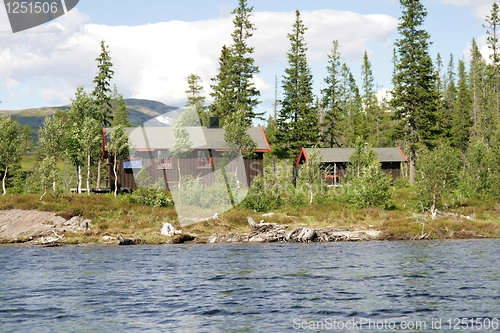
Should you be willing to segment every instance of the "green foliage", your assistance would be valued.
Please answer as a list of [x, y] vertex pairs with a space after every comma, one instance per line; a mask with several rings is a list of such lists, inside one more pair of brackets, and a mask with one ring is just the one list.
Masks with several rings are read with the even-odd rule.
[[142, 167], [140, 171], [137, 174], [135, 178], [135, 179], [137, 186], [143, 188], [147, 188], [151, 183], [151, 176], [147, 169], [143, 167]]
[[233, 43], [229, 47], [223, 46], [219, 63], [219, 72], [216, 77], [212, 79], [215, 83], [211, 86], [213, 90], [211, 94], [214, 100], [211, 106], [211, 111], [212, 115], [218, 116], [223, 126], [227, 125], [229, 121], [228, 117], [236, 111], [241, 110], [245, 113], [245, 119], [248, 127], [251, 125], [253, 119], [257, 117], [261, 119], [262, 114], [258, 114], [253, 110], [260, 102], [256, 99], [261, 94], [256, 88], [252, 77], [259, 72], [258, 66], [254, 65], [254, 60], [251, 56], [254, 50], [253, 47], [248, 46], [247, 42], [253, 35], [255, 28], [253, 24], [250, 20], [252, 13], [253, 7], [247, 7], [247, 0], [239, 0], [239, 6], [233, 10], [232, 14], [234, 15], [233, 22], [235, 30], [232, 34]]
[[469, 143], [470, 132], [472, 125], [470, 112], [471, 108], [471, 93], [464, 62], [460, 59], [459, 64], [459, 75], [456, 99], [454, 105], [452, 121], [450, 133], [450, 140], [453, 147], [458, 148], [461, 152], [465, 152]]
[[484, 141], [481, 140], [471, 143], [465, 155], [465, 164], [460, 174], [460, 179], [458, 187], [458, 194], [460, 198], [466, 199], [473, 198], [481, 200], [487, 200], [498, 199], [500, 192], [498, 188], [498, 184], [500, 180], [498, 161], [496, 154], [492, 148], [487, 145]]
[[352, 73], [348, 66], [344, 63], [342, 65], [340, 74], [341, 80], [341, 94], [340, 105], [342, 112], [342, 119], [340, 123], [340, 128], [342, 129], [343, 137], [342, 145], [346, 147], [350, 147], [354, 144], [355, 140], [358, 136], [366, 137], [366, 131], [365, 129], [366, 125], [364, 117], [362, 113], [362, 102], [356, 82]]
[[349, 202], [353, 203], [358, 208], [379, 207], [377, 208], [388, 209], [392, 207], [392, 191], [391, 187], [392, 177], [382, 171], [379, 165], [371, 164], [362, 168], [362, 174], [359, 176], [352, 179], [348, 185], [349, 189]]
[[203, 86], [201, 84], [201, 77], [194, 74], [190, 74], [187, 79], [188, 84], [188, 88], [185, 92], [189, 95], [185, 106], [188, 108], [192, 108], [196, 110], [199, 119], [197, 124], [203, 126], [209, 126], [209, 115], [207, 109], [204, 105], [205, 101], [205, 98], [202, 94], [203, 90]]
[[445, 203], [450, 204], [454, 199], [453, 191], [456, 189], [460, 167], [459, 155], [457, 151], [448, 145], [443, 144], [432, 150], [421, 150], [419, 157], [419, 161], [416, 180], [416, 186], [419, 198], [424, 208], [436, 209]]
[[268, 212], [274, 209], [278, 209], [282, 204], [282, 200], [279, 192], [277, 186], [267, 186], [266, 182], [264, 178], [260, 176], [255, 177], [246, 197], [241, 204], [241, 207], [253, 210], [259, 212]]
[[359, 136], [356, 140], [355, 149], [349, 160], [348, 169], [349, 183], [345, 185], [347, 188], [347, 198], [348, 202], [353, 203], [356, 207], [361, 208], [375, 207], [387, 209], [392, 207], [392, 192], [391, 187], [392, 177], [382, 171], [380, 163], [374, 149], [369, 144], [364, 142]]
[[111, 58], [109, 54], [108, 46], [105, 45], [105, 41], [103, 39], [100, 44], [101, 51], [100, 55], [96, 59], [98, 72], [93, 81], [95, 83], [95, 87], [92, 93], [93, 99], [94, 99], [97, 113], [96, 118], [100, 122], [103, 127], [111, 125], [112, 118], [111, 109], [111, 95], [110, 82], [114, 74], [112, 67]]
[[9, 171], [13, 168], [15, 164], [19, 163], [23, 149], [23, 143], [19, 123], [9, 117], [5, 118], [0, 118], [0, 168], [3, 169], [2, 186], [3, 194], [6, 195], [6, 181]]
[[[189, 134], [186, 128], [187, 125], [185, 120], [187, 119], [191, 109], [186, 109], [180, 116], [174, 126], [174, 141], [170, 149], [172, 156], [176, 158], [180, 158], [187, 157], [193, 144], [190, 139]], [[190, 112], [195, 115], [195, 112]]]
[[58, 174], [59, 173], [57, 167], [56, 161], [54, 156], [47, 156], [41, 160], [38, 166], [38, 172], [40, 187], [43, 193], [39, 200], [42, 200], [44, 195], [47, 193], [48, 188], [52, 185], [54, 194], [56, 194], [56, 182]]
[[23, 147], [23, 154], [26, 155], [30, 155], [33, 153], [34, 147], [34, 138], [32, 132], [31, 126], [27, 125], [24, 125], [23, 127], [22, 125], [21, 136]]
[[313, 148], [312, 153], [308, 156], [308, 160], [299, 168], [298, 173], [298, 178], [297, 187], [305, 186], [308, 190], [309, 196], [309, 204], [312, 204], [314, 202], [315, 194], [323, 190], [326, 185], [325, 180], [325, 173], [329, 170], [323, 170], [323, 164], [321, 154], [317, 148]]
[[328, 56], [329, 59], [327, 68], [328, 76], [324, 79], [326, 86], [321, 92], [323, 96], [321, 103], [323, 115], [320, 128], [321, 130], [321, 142], [324, 147], [331, 148], [341, 145], [343, 134], [340, 126], [340, 122], [343, 117], [343, 113], [340, 104], [341, 95], [340, 76], [341, 62], [340, 64], [341, 55], [339, 51], [339, 44], [337, 40], [334, 40], [331, 52]]
[[393, 97], [390, 102], [394, 110], [394, 117], [398, 124], [397, 138], [407, 143], [410, 151], [410, 183], [414, 183], [416, 152], [420, 145], [430, 148], [435, 146], [442, 133], [442, 115], [438, 113], [438, 103], [440, 96], [437, 77], [429, 52], [430, 36], [426, 30], [420, 28], [427, 14], [425, 8], [419, 0], [399, 0], [404, 10], [398, 28], [401, 38], [396, 41], [398, 56], [396, 60], [393, 81], [394, 88], [392, 92]]
[[128, 156], [129, 150], [129, 140], [128, 136], [125, 132], [124, 126], [119, 124], [114, 127], [110, 135], [110, 142], [106, 145], [106, 149], [111, 155], [113, 159], [114, 188], [114, 194], [116, 198], [118, 191], [118, 163], [124, 160]]
[[282, 82], [283, 92], [284, 97], [281, 103], [281, 107], [277, 121], [278, 132], [277, 133], [277, 146], [276, 148], [278, 156], [284, 158], [292, 158], [296, 157], [302, 147], [309, 147], [317, 144], [319, 140], [319, 118], [317, 110], [314, 106], [314, 96], [312, 92], [312, 85], [313, 81], [310, 67], [308, 66], [306, 54], [307, 46], [304, 37], [305, 32], [307, 29], [304, 25], [298, 10], [297, 9], [292, 32], [287, 35], [291, 45], [287, 54], [289, 67], [285, 69], [285, 75]]
[[122, 94], [118, 93], [115, 85], [113, 90], [113, 94], [110, 102], [111, 102], [110, 106], [112, 115], [112, 125], [115, 126], [119, 124], [130, 128], [131, 124], [128, 118], [129, 111], [127, 110], [127, 106], [125, 102]]
[[228, 158], [233, 159], [237, 157], [241, 153], [248, 157], [252, 154], [252, 151], [256, 149], [256, 144], [247, 132], [248, 125], [245, 119], [245, 114], [243, 110], [238, 110], [228, 117], [229, 121], [226, 125], [224, 133], [224, 139], [228, 146], [228, 150], [225, 154]]
[[228, 193], [228, 186], [235, 191], [232, 194], [233, 198], [241, 197], [234, 185], [234, 179], [231, 179], [230, 173], [226, 174], [227, 178], [225, 179], [220, 171], [216, 171], [217, 175], [216, 174], [217, 181], [210, 186], [204, 185], [198, 178], [194, 178], [190, 175], [185, 177], [181, 184], [180, 189], [176, 193], [176, 203], [182, 206], [191, 206], [195, 208], [231, 207], [232, 203]]
[[169, 197], [165, 191], [161, 189], [155, 189], [139, 188], [138, 190], [131, 194], [126, 195], [130, 203], [140, 203], [146, 206], [155, 207], [173, 207], [174, 203], [171, 197]]
[[46, 184], [48, 177], [52, 177], [52, 185], [54, 195], [57, 191], [57, 161], [63, 158], [66, 143], [65, 126], [64, 120], [57, 114], [52, 117], [47, 116], [44, 121], [44, 124], [39, 133], [39, 140], [38, 153], [40, 161], [39, 168], [40, 168], [41, 176], [42, 191], [46, 192]]
[[348, 175], [350, 179], [354, 178], [359, 177], [363, 174], [364, 169], [371, 165], [381, 166], [375, 151], [368, 143], [364, 142], [361, 137], [357, 137], [355, 144], [355, 150], [351, 155], [349, 159], [348, 168]]

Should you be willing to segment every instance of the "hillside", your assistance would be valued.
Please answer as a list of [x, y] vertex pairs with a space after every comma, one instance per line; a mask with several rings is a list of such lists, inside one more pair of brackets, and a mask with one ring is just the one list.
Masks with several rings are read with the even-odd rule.
[[[157, 101], [130, 98], [124, 100], [127, 106], [129, 113], [128, 118], [131, 123], [136, 126], [149, 121], [155, 122], [153, 119], [158, 116], [172, 111], [178, 108], [166, 105]], [[67, 104], [66, 106], [50, 107], [44, 107], [16, 110], [0, 110], [0, 117], [11, 116], [19, 122], [21, 126], [28, 125], [32, 128], [32, 131], [36, 139], [38, 136], [38, 130], [43, 124], [45, 116], [54, 114], [58, 110], [65, 110], [69, 108]]]

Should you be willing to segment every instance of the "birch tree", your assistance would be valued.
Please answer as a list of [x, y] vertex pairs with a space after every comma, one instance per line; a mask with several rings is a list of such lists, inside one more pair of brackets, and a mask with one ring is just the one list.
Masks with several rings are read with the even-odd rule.
[[12, 166], [19, 162], [23, 151], [23, 143], [21, 137], [20, 126], [18, 122], [8, 117], [4, 118], [0, 118], [0, 168], [3, 168], [2, 186], [3, 194], [4, 196], [6, 193], [6, 181], [9, 170]]

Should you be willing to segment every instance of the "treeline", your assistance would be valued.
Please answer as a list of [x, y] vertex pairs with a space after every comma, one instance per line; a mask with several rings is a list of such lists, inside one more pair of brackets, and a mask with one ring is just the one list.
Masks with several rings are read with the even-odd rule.
[[[127, 137], [122, 130], [129, 125], [127, 117], [128, 113], [122, 95], [117, 92], [116, 86], [111, 91], [110, 82], [114, 74], [107, 44], [103, 40], [100, 45], [102, 51], [96, 59], [97, 65], [97, 74], [93, 81], [95, 85], [91, 93], [86, 93], [83, 86], [78, 87], [69, 109], [64, 111], [59, 110], [52, 116], [45, 117], [43, 125], [40, 129], [38, 144], [34, 147], [30, 128], [25, 125], [21, 131], [19, 122], [9, 117], [0, 119], [0, 169], [3, 169], [3, 194], [6, 194], [7, 181], [9, 180], [13, 192], [22, 193], [42, 193], [42, 197], [49, 191], [55, 194], [60, 191], [59, 187], [62, 182], [66, 190], [76, 184], [77, 193], [81, 193], [85, 177], [86, 188], [96, 187], [100, 188], [107, 176], [103, 175], [104, 167], [102, 149], [102, 128], [112, 126], [115, 130], [114, 135], [108, 144], [111, 156], [121, 156], [128, 152], [128, 138], [126, 146], [117, 147], [115, 143]], [[19, 163], [23, 155], [32, 155], [34, 170], [29, 172], [21, 172]], [[72, 170], [68, 170], [61, 167], [63, 161], [68, 162]]]
[[[409, 184], [428, 182], [427, 188], [432, 197], [429, 205], [450, 193], [458, 197], [498, 198], [500, 194], [496, 189], [500, 167], [500, 46], [498, 36], [500, 23], [499, 6], [494, 3], [484, 25], [488, 35], [487, 42], [492, 55], [488, 58], [483, 57], [475, 40], [471, 41], [471, 60], [469, 64], [450, 55], [445, 66], [440, 54], [433, 60], [430, 55], [431, 35], [422, 27], [428, 12], [419, 0], [400, 0], [402, 11], [398, 28], [399, 36], [394, 45], [392, 90], [386, 99], [378, 97], [368, 52], [364, 51], [361, 81], [357, 82], [341, 55], [341, 44], [333, 37], [327, 64], [327, 77], [323, 78], [325, 84], [318, 96], [313, 93], [313, 76], [307, 60], [307, 30], [297, 9], [288, 37], [290, 45], [287, 53], [288, 65], [281, 79], [282, 99], [277, 101], [274, 112], [267, 120], [266, 133], [274, 159], [296, 159], [301, 147], [353, 147], [360, 141], [374, 147], [400, 146], [409, 158], [409, 167], [405, 174]], [[98, 67], [94, 91], [88, 95], [79, 87], [69, 110], [47, 119], [41, 131], [37, 157], [41, 190], [51, 187], [55, 191], [55, 166], [62, 157], [72, 162], [80, 189], [82, 181], [81, 169], [86, 170], [87, 187], [101, 184], [102, 156], [96, 142], [103, 126], [120, 126], [117, 136], [126, 124], [126, 110], [120, 94], [111, 91], [109, 86], [113, 73], [107, 48], [102, 42], [100, 55], [97, 59]], [[232, 11], [234, 28], [231, 44], [222, 46], [218, 73], [211, 81], [213, 104], [206, 106], [200, 77], [192, 73], [188, 78], [188, 107], [196, 110], [202, 125], [208, 125], [208, 116], [218, 116], [221, 124], [226, 128], [226, 139], [235, 149], [250, 151], [254, 144], [244, 131], [255, 119], [263, 119], [264, 114], [256, 111], [260, 94], [252, 79], [260, 71], [253, 58], [254, 48], [248, 44], [256, 28], [251, 19], [253, 8], [244, 0], [240, 0], [238, 6]], [[1, 150], [0, 161], [5, 176], [18, 161], [18, 151], [5, 153]], [[16, 135], [7, 137], [8, 131], [0, 130], [6, 139], [1, 141], [16, 142], [11, 137], [22, 138], [20, 130], [15, 128]], [[121, 145], [109, 146], [111, 152], [119, 159]], [[13, 126], [11, 120], [2, 120], [1, 126]], [[179, 147], [179, 157], [186, 148]]]

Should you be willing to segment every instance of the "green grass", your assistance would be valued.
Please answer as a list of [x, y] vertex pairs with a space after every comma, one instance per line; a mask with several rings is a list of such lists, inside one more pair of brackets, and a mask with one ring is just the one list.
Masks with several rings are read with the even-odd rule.
[[[394, 210], [370, 209], [356, 209], [351, 205], [339, 202], [324, 204], [306, 205], [300, 208], [286, 207], [275, 211], [272, 217], [262, 217], [262, 213], [240, 208], [235, 208], [221, 215], [219, 219], [202, 222], [183, 227], [178, 223], [175, 208], [158, 208], [145, 206], [128, 199], [127, 195], [120, 196], [116, 199], [111, 195], [46, 195], [41, 202], [39, 194], [5, 195], [0, 201], [0, 210], [16, 209], [50, 211], [68, 218], [77, 214], [92, 220], [91, 230], [83, 232], [66, 234], [66, 243], [100, 243], [105, 235], [115, 237], [121, 236], [140, 239], [147, 244], [155, 244], [164, 243], [169, 238], [159, 235], [163, 222], [169, 222], [186, 233], [198, 235], [208, 235], [218, 233], [249, 233], [251, 229], [247, 222], [247, 216], [252, 216], [257, 223], [261, 220], [289, 225], [290, 228], [307, 226], [312, 228], [333, 227], [349, 229], [363, 228], [380, 230], [383, 234], [382, 238], [389, 240], [408, 240], [421, 238], [423, 228], [425, 239], [450, 239], [500, 237], [500, 221], [498, 217], [500, 210], [500, 204], [493, 202], [471, 202], [449, 210], [458, 216], [439, 218], [433, 221], [429, 214], [417, 209], [418, 205], [415, 194], [411, 188], [396, 189], [393, 196]], [[470, 216], [473, 221], [461, 216]]]

